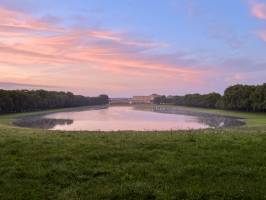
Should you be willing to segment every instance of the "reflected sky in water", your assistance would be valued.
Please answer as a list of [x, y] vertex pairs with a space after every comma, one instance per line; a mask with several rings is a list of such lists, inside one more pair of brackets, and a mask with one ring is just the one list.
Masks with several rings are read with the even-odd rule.
[[178, 129], [179, 130], [196, 129], [209, 128], [210, 126], [199, 121], [198, 117], [191, 116], [185, 115], [169, 114], [146, 111], [136, 110], [132, 107], [119, 107], [110, 107], [106, 109], [94, 110], [75, 111], [58, 113], [50, 114], [43, 117], [53, 119], [70, 119], [74, 122], [70, 124], [58, 124], [54, 126], [51, 130], [91, 130], [89, 131], [98, 130], [105, 131], [128, 130], [169, 130], [173, 129], [174, 130]]

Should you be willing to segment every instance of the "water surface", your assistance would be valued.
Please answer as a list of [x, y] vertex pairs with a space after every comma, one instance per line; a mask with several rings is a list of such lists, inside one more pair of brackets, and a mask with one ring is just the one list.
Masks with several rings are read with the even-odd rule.
[[168, 111], [159, 111], [151, 109], [147, 111], [141, 110], [137, 110], [132, 107], [122, 106], [113, 106], [103, 109], [92, 110], [88, 109], [65, 112], [54, 113], [41, 116], [30, 117], [18, 120], [16, 125], [29, 127], [42, 128], [53, 130], [58, 130], [75, 131], [84, 130], [93, 131], [97, 130], [104, 131], [131, 130], [141, 131], [164, 130], [179, 130], [200, 129], [222, 127], [227, 126], [233, 122], [240, 122], [239, 120], [221, 116], [192, 114], [180, 113], [168, 113]]

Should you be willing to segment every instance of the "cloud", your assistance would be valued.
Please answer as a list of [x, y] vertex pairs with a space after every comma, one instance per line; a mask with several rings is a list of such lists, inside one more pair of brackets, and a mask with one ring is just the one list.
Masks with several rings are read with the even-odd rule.
[[50, 89], [55, 89], [60, 90], [60, 88], [56, 86], [47, 85], [43, 85], [29, 84], [24, 84], [12, 82], [0, 82], [0, 88], [13, 90], [18, 89], [23, 89], [25, 88], [37, 90], [35, 89], [44, 89], [44, 88], [48, 89], [52, 90]]
[[[258, 19], [262, 20], [266, 20], [266, 3], [257, 2], [255, 1], [251, 1], [250, 3], [251, 11], [252, 15], [256, 17]], [[259, 30], [261, 31], [257, 31], [257, 35], [261, 40], [266, 41], [266, 30]]]
[[[68, 90], [88, 95], [104, 93], [109, 93], [119, 96], [123, 94], [129, 96], [133, 91], [142, 94], [149, 92], [164, 92], [169, 94], [169, 90], [174, 94], [181, 92], [185, 93], [206, 90], [216, 90], [216, 88], [249, 78], [247, 74], [251, 71], [257, 71], [263, 68], [264, 64], [242, 59], [228, 59], [224, 62], [209, 55], [203, 58], [199, 56], [188, 52], [168, 52], [170, 45], [124, 32], [92, 27], [87, 28], [67, 26], [64, 20], [56, 17], [39, 17], [29, 14], [0, 7], [0, 81], [0, 87], [7, 88], [40, 88]], [[239, 48], [242, 44], [234, 34], [230, 34], [230, 29], [221, 29], [215, 28], [212, 33], [215, 38], [226, 42], [234, 48]]]
[[242, 39], [233, 29], [228, 27], [224, 25], [221, 25], [216, 22], [215, 24], [211, 24], [211, 25], [208, 30], [211, 37], [215, 39], [220, 40], [222, 41], [233, 49], [239, 49], [243, 47], [245, 43], [245, 40]]
[[237, 73], [237, 72], [250, 73], [254, 71], [261, 71], [265, 70], [266, 62], [266, 61], [256, 60], [250, 59], [252, 58], [242, 57], [238, 58], [234, 57], [232, 58], [228, 58], [223, 61], [221, 67], [224, 66], [228, 66], [226, 67], [230, 68], [230, 72]]
[[61, 30], [56, 30], [56, 28], [53, 24], [46, 22], [46, 19], [37, 19], [33, 17], [22, 12], [11, 10], [1, 7], [0, 8], [0, 13], [1, 29], [4, 30], [14, 32], [18, 32], [25, 31], [23, 32], [30, 31], [59, 31]]
[[264, 31], [260, 31], [258, 34], [259, 38], [260, 38], [264, 41], [266, 42], [266, 30]]
[[266, 3], [264, 3], [252, 2], [251, 5], [251, 9], [252, 15], [259, 19], [264, 20], [266, 20]]
[[[191, 61], [177, 56], [167, 56], [167, 60], [163, 54], [154, 53], [155, 50], [167, 48], [167, 44], [133, 36], [123, 32], [118, 32], [105, 29], [93, 28], [71, 27], [63, 25], [57, 18], [49, 17], [49, 20], [43, 18], [39, 18], [19, 11], [10, 10], [5, 8], [0, 8], [0, 34], [1, 38], [0, 45], [0, 77], [7, 81], [15, 79], [19, 83], [26, 86], [28, 84], [44, 85], [49, 84], [72, 89], [75, 88], [84, 88], [93, 89], [93, 84], [95, 90], [100, 88], [96, 84], [112, 81], [123, 80], [123, 84], [128, 84], [138, 88], [162, 86], [166, 84], [170, 78], [181, 87], [187, 83], [197, 85], [202, 84], [200, 77], [209, 73], [209, 71], [204, 69], [197, 69], [191, 65]], [[125, 88], [123, 87], [117, 87], [116, 83], [111, 89], [115, 90]], [[5, 77], [3, 74], [9, 74]]]

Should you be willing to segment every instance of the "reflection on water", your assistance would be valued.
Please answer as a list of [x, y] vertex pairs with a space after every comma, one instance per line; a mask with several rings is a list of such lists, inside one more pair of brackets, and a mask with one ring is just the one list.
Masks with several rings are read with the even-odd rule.
[[72, 124], [73, 122], [73, 120], [71, 119], [60, 119], [46, 118], [40, 117], [34, 116], [36, 117], [28, 117], [19, 119], [14, 122], [15, 125], [23, 127], [36, 128], [47, 129], [51, 129], [58, 125], [64, 125], [68, 126]]
[[182, 115], [191, 116], [195, 117], [198, 122], [209, 126], [211, 128], [232, 127], [245, 125], [244, 124], [246, 123], [241, 120], [237, 118], [225, 116], [218, 115], [207, 113], [200, 112], [196, 112], [191, 110], [178, 107], [165, 107], [155, 106], [151, 108], [150, 111], [161, 113], [169, 114], [173, 114]]
[[20, 126], [38, 128], [43, 128], [53, 130], [87, 130], [91, 131], [96, 130], [106, 131], [127, 130], [178, 130], [199, 129], [230, 126], [241, 125], [242, 122], [236, 119], [206, 114], [197, 114], [177, 112], [172, 112], [172, 110], [159, 110], [153, 109], [149, 111], [137, 110], [132, 107], [109, 107], [105, 109], [76, 111], [63, 112], [50, 114], [43, 116], [22, 118], [16, 121], [15, 124]]

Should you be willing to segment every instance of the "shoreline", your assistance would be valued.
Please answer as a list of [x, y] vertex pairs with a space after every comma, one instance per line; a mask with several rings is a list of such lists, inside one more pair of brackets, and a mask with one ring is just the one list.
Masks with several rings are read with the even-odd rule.
[[[166, 108], [159, 106], [150, 105], [148, 109], [143, 109], [135, 105], [126, 106], [135, 110], [139, 110], [145, 112], [151, 112], [163, 114], [176, 115], [181, 115], [195, 117], [198, 123], [206, 125], [206, 128], [199, 128], [195, 130], [204, 129], [208, 129], [229, 128], [236, 128], [245, 125], [245, 122], [237, 118], [218, 115], [201, 112], [195, 112], [191, 111], [189, 112], [184, 109], [179, 109], [171, 107], [172, 108]], [[110, 108], [111, 107], [121, 107], [119, 106], [110, 106], [106, 105], [104, 106], [82, 107], [77, 108], [65, 109], [61, 111], [57, 111], [41, 113], [34, 114], [23, 116], [16, 117], [11, 123], [15, 126], [25, 128], [32, 128], [52, 130], [57, 125], [71, 125], [75, 120], [70, 118], [67, 119], [62, 117], [62, 119], [56, 118], [42, 117], [48, 114], [56, 113], [61, 112], [59, 113], [68, 112], [78, 112], [94, 110]], [[136, 128], [136, 129], [121, 130], [117, 129], [112, 130], [108, 130], [109, 132], [122, 131], [144, 131], [148, 132], [159, 131], [164, 131], [156, 128], [152, 129], [146, 129], [140, 130]], [[165, 131], [175, 131], [184, 130], [183, 128], [179, 128], [171, 129]], [[95, 130], [87, 130], [66, 130], [69, 131], [96, 131]], [[99, 131], [107, 132], [106, 130], [102, 130], [99, 126]], [[160, 108], [159, 111], [155, 108]], [[188, 127], [186, 130], [190, 130]]]
[[28, 112], [16, 113], [12, 113], [0, 115], [0, 125], [18, 127], [13, 125], [14, 120], [18, 120], [17, 119], [30, 117], [39, 116], [61, 112], [68, 112], [76, 110], [77, 111], [81, 111], [85, 109], [85, 108], [88, 109], [94, 110], [107, 108], [109, 106], [107, 105], [98, 105], [94, 106], [88, 106], [76, 107], [64, 108], [54, 109], [39, 111]]
[[[131, 107], [138, 110], [154, 111], [150, 110], [155, 107], [164, 109], [159, 113], [176, 114], [189, 114], [193, 116], [202, 115], [206, 116], [225, 117], [230, 118], [237, 119], [241, 120], [243, 124], [239, 126], [231, 127], [222, 127], [225, 128], [235, 128], [258, 127], [266, 127], [266, 114], [260, 113], [251, 113], [239, 112], [223, 110], [210, 109], [200, 108], [189, 107], [169, 105], [151, 105], [142, 104], [138, 105], [123, 105], [121, 106]], [[100, 109], [104, 109], [110, 107], [116, 107], [121, 105], [102, 105], [98, 106], [90, 106], [76, 107], [57, 109], [41, 111], [21, 113], [7, 114], [0, 116], [0, 126], [8, 126], [16, 128], [31, 128], [27, 127], [15, 126], [14, 121], [22, 118], [26, 118], [36, 116], [41, 116], [49, 114], [61, 112], [82, 111], [85, 109], [91, 109], [95, 110]], [[177, 130], [168, 130], [171, 131], [179, 131]], [[115, 132], [114, 130], [109, 132]], [[152, 132], [151, 130], [146, 132]], [[214, 128], [217, 129], [219, 128]]]

